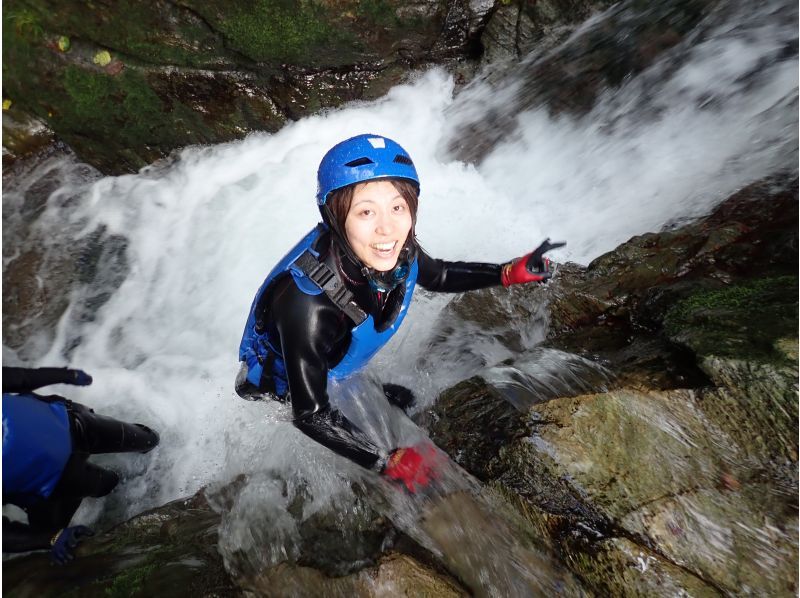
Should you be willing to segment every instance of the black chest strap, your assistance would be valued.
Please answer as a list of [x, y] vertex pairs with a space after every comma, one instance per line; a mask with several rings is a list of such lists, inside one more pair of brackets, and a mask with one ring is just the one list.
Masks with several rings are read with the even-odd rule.
[[358, 326], [369, 317], [356, 303], [353, 299], [353, 293], [348, 290], [338, 274], [330, 268], [325, 263], [318, 260], [310, 251], [306, 250], [293, 263], [323, 291], [329, 299], [351, 319]]

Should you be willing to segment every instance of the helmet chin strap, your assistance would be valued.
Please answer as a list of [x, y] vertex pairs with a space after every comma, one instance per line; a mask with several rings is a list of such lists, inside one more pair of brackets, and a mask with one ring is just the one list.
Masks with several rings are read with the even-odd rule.
[[411, 264], [416, 256], [416, 244], [413, 239], [413, 234], [410, 234], [398, 257], [397, 263], [393, 269], [385, 272], [377, 271], [363, 263], [355, 254], [347, 241], [346, 237], [340, 229], [332, 212], [327, 204], [321, 207], [323, 219], [339, 242], [337, 243], [351, 261], [358, 266], [362, 274], [366, 279], [371, 289], [376, 292], [387, 293], [406, 280], [410, 272]]

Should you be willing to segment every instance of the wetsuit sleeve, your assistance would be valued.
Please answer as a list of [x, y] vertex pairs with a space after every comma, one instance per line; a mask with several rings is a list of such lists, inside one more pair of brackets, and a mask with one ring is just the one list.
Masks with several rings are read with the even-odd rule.
[[44, 549], [50, 548], [50, 542], [53, 531], [35, 531], [29, 526], [20, 522], [13, 522], [3, 516], [2, 531], [2, 551], [12, 553], [25, 552], [33, 550]]
[[327, 391], [327, 383], [329, 367], [327, 356], [341, 352], [338, 345], [349, 342], [348, 332], [352, 322], [323, 295], [310, 296], [303, 293], [289, 279], [276, 290], [272, 305], [272, 313], [281, 341], [281, 348], [286, 370], [295, 426], [314, 440], [341, 455], [367, 468], [375, 468], [382, 457], [378, 449], [363, 432], [338, 411], [331, 408]]
[[420, 250], [418, 257], [419, 270], [418, 281], [421, 286], [429, 290], [437, 292], [461, 292], [501, 285], [501, 265], [489, 263], [455, 262], [449, 262], [433, 258]]
[[2, 392], [23, 393], [30, 392], [41, 387], [61, 383], [67, 383], [74, 382], [75, 378], [75, 370], [64, 368], [36, 368], [2, 367]]

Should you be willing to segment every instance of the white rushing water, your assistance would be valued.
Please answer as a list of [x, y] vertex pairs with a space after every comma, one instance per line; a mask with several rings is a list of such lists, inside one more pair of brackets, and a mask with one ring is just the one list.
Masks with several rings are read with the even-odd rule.
[[[184, 150], [178, 161], [131, 175], [66, 186], [53, 194], [36, 227], [82, 236], [101, 226], [127, 239], [128, 275], [92, 322], [76, 322], [74, 304], [60, 322], [55, 340], [34, 365], [64, 365], [65, 347], [81, 337], [68, 362], [94, 375], [92, 387], [62, 389], [70, 398], [93, 406], [98, 412], [151, 425], [162, 433], [162, 445], [150, 455], [107, 460], [128, 476], [119, 491], [104, 501], [87, 501], [77, 518], [90, 522], [109, 504], [119, 518], [191, 493], [206, 484], [274, 468], [303, 473], [333, 494], [342, 485], [335, 472], [346, 464], [308, 441], [289, 424], [289, 408], [241, 401], [233, 391], [239, 340], [253, 295], [272, 266], [319, 218], [314, 200], [316, 166], [326, 150], [340, 140], [365, 131], [396, 139], [414, 158], [422, 183], [418, 235], [427, 251], [438, 258], [501, 262], [530, 251], [545, 237], [570, 243], [552, 257], [586, 263], [636, 234], [657, 230], [669, 222], [703, 214], [737, 189], [778, 169], [797, 166], [797, 57], [778, 60], [782, 47], [797, 37], [796, 25], [773, 20], [747, 27], [724, 27], [691, 48], [677, 47], [685, 61], [676, 70], [661, 61], [617, 90], [605, 92], [584, 118], [550, 117], [544, 108], [520, 114], [518, 136], [497, 146], [478, 168], [451, 159], [442, 151], [461, 117], [496, 102], [503, 94], [478, 83], [454, 101], [452, 79], [441, 70], [430, 70], [376, 102], [357, 104], [290, 124], [274, 135], [254, 134], [240, 142]], [[438, 371], [413, 371], [414, 356], [425, 348], [428, 325], [443, 301], [424, 296], [416, 301], [402, 334], [375, 365], [408, 382], [419, 376], [421, 388], [436, 389]], [[422, 433], [379, 417], [370, 428], [387, 447]], [[284, 500], [266, 484], [256, 493], [260, 501]], [[66, 166], [46, 163], [41, 169]]]

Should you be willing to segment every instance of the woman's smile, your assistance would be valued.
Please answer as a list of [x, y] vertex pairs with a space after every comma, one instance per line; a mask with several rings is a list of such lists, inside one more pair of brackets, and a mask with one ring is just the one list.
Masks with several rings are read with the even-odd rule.
[[386, 180], [379, 180], [358, 185], [354, 192], [352, 202], [345, 221], [345, 228], [347, 240], [356, 256], [367, 266], [377, 271], [389, 271], [395, 267], [401, 250], [407, 240], [412, 224], [412, 217], [406, 201], [391, 182]]

